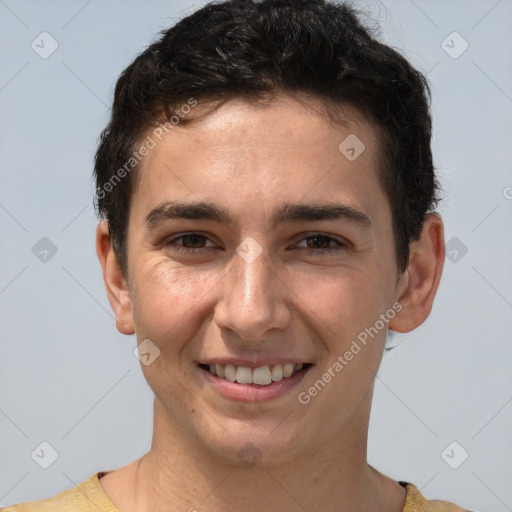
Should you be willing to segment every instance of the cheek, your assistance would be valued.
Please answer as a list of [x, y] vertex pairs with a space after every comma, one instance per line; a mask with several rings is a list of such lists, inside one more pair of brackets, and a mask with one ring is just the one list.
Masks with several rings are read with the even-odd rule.
[[139, 278], [136, 284], [133, 302], [135, 328], [139, 339], [149, 338], [163, 350], [168, 343], [178, 347], [182, 345], [181, 340], [186, 341], [190, 336], [201, 324], [201, 318], [208, 295], [208, 291], [214, 287], [215, 279], [213, 273], [201, 272], [196, 269], [180, 268], [167, 262], [146, 264], [138, 273]]
[[385, 294], [376, 282], [374, 275], [363, 272], [359, 267], [341, 267], [337, 270], [329, 269], [313, 274], [309, 272], [297, 273], [290, 279], [290, 287], [297, 299], [297, 305], [305, 313], [310, 312], [309, 316], [321, 332], [325, 334], [325, 341], [329, 340], [338, 345], [343, 346], [348, 343], [367, 327], [372, 326], [386, 308]]

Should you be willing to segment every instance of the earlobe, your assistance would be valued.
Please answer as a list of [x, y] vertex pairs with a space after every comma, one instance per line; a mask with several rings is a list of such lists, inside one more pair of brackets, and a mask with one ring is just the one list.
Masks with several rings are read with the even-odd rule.
[[444, 263], [444, 233], [443, 222], [437, 214], [431, 213], [426, 216], [419, 240], [410, 244], [409, 264], [400, 285], [397, 287], [398, 293], [397, 301], [401, 304], [402, 308], [400, 312], [389, 324], [390, 329], [403, 333], [411, 331], [423, 323], [428, 317], [431, 311], [435, 295], [438, 288]]
[[119, 264], [112, 246], [108, 223], [102, 220], [97, 226], [96, 237], [96, 249], [99, 261], [102, 268], [104, 282], [108, 298], [111, 306], [116, 316], [116, 327], [121, 333], [129, 335], [135, 333], [133, 318], [133, 310], [130, 292], [127, 281]]

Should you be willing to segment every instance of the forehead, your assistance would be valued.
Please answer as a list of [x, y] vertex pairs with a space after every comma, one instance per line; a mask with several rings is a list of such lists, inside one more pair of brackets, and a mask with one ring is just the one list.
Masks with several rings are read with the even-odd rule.
[[306, 149], [321, 148], [327, 145], [332, 146], [332, 138], [338, 139], [343, 132], [363, 134], [370, 146], [376, 143], [378, 136], [378, 128], [361, 110], [350, 104], [334, 104], [304, 93], [289, 95], [282, 93], [269, 100], [247, 100], [236, 96], [213, 110], [210, 104], [199, 103], [188, 115], [182, 116], [186, 122], [179, 124], [180, 118], [175, 115], [173, 121], [177, 124], [170, 129], [176, 141], [182, 141], [207, 143], [212, 147], [227, 144], [231, 146], [256, 144], [263, 143], [268, 146], [277, 145], [297, 145]]
[[[368, 119], [356, 108], [346, 105], [337, 109], [334, 123], [321, 102], [305, 101], [281, 95], [269, 103], [256, 103], [237, 98], [228, 101], [217, 109], [182, 126], [178, 124], [158, 137], [152, 132], [147, 132], [156, 144], [139, 165], [137, 185], [134, 189], [134, 201], [144, 200], [147, 209], [162, 201], [177, 197], [235, 204], [237, 199], [254, 205], [256, 198], [263, 211], [278, 196], [291, 201], [302, 199], [339, 201], [341, 193], [349, 204], [359, 202], [359, 206], [375, 207], [377, 203], [369, 197], [381, 194], [378, 175], [380, 162], [378, 132]], [[192, 118], [199, 112], [191, 112]]]

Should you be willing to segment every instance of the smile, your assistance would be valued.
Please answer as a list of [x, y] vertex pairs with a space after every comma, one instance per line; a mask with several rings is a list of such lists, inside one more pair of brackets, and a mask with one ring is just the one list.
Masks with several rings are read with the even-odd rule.
[[267, 386], [271, 384], [291, 377], [296, 373], [307, 367], [311, 366], [310, 362], [298, 364], [289, 363], [287, 364], [281, 364], [267, 365], [255, 368], [251, 368], [244, 366], [236, 366], [229, 364], [225, 365], [219, 364], [198, 364], [201, 368], [208, 371], [213, 375], [230, 382], [242, 384], [253, 384], [261, 386]]

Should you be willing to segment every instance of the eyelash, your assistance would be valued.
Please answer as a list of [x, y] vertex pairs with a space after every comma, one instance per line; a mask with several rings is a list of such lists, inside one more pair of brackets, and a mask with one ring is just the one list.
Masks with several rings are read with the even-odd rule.
[[[342, 242], [330, 236], [320, 233], [312, 233], [299, 240], [299, 243], [309, 238], [319, 237], [323, 239], [327, 239], [330, 244], [331, 241], [338, 244], [338, 246], [325, 248], [304, 248], [303, 253], [307, 255], [329, 255], [344, 250], [348, 250], [348, 244]], [[200, 248], [188, 248], [177, 244], [174, 242], [188, 236], [192, 235], [207, 240], [209, 238], [197, 232], [189, 232], [168, 240], [165, 244], [167, 247], [172, 245], [173, 250], [188, 254], [196, 254], [208, 249], [204, 247]]]

